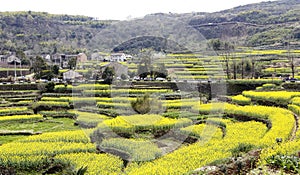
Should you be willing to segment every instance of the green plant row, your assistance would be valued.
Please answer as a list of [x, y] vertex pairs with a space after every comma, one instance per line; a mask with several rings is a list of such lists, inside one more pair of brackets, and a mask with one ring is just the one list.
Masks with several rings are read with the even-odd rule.
[[1, 122], [5, 122], [9, 121], [10, 122], [17, 121], [19, 122], [31, 120], [42, 120], [43, 118], [43, 116], [41, 115], [15, 115], [11, 116], [1, 116], [0, 119]]
[[66, 109], [70, 109], [70, 104], [68, 102], [64, 102], [50, 101], [38, 101], [40, 102], [35, 102], [32, 106], [33, 110], [36, 111], [49, 110]]
[[193, 122], [189, 119], [184, 118], [178, 119], [172, 119], [163, 117], [159, 115], [153, 114], [146, 114], [142, 115], [120, 116], [110, 120], [105, 120], [97, 126], [101, 129], [109, 128], [115, 132], [118, 133], [127, 133], [132, 134], [136, 132], [146, 131], [155, 133], [161, 131], [167, 131], [173, 128], [179, 128], [193, 124], [191, 123]]
[[7, 108], [4, 108], [0, 109], [0, 119], [1, 117], [2, 116], [17, 115], [28, 115], [33, 114], [33, 111], [29, 109], [26, 107], [11, 107]]
[[250, 91], [249, 91], [244, 91], [242, 94], [246, 97], [251, 98], [252, 100], [270, 103], [270, 102], [281, 106], [286, 106], [290, 103], [291, 99], [295, 97], [300, 96], [300, 92], [279, 91], [262, 92]]
[[75, 119], [77, 117], [76, 113], [71, 112], [67, 111], [40, 111], [39, 114], [43, 115], [45, 117], [60, 118], [68, 118]]
[[134, 139], [116, 138], [113, 138], [109, 139], [104, 139], [100, 145], [102, 148], [114, 149], [119, 150], [128, 154], [128, 158], [132, 161], [139, 161], [137, 162], [144, 161], [150, 161], [161, 156], [162, 155], [162, 151], [158, 148], [158, 146], [153, 143], [152, 142], [138, 139]]
[[286, 109], [276, 107], [258, 106], [237, 106], [225, 103], [216, 103], [214, 104], [204, 104], [199, 106], [198, 109], [201, 113], [208, 114], [217, 113], [221, 115], [224, 113], [228, 115], [236, 118], [245, 120], [247, 116], [248, 118], [247, 120], [251, 119], [261, 121], [265, 121], [269, 125], [270, 129], [266, 134], [263, 139], [261, 145], [269, 145], [275, 142], [277, 137], [282, 137], [283, 141], [287, 141], [290, 137], [292, 132], [295, 125], [295, 121], [294, 116], [292, 112]]
[[232, 97], [231, 98], [232, 102], [239, 105], [250, 105], [251, 103], [251, 98], [246, 97], [242, 95], [237, 95]]

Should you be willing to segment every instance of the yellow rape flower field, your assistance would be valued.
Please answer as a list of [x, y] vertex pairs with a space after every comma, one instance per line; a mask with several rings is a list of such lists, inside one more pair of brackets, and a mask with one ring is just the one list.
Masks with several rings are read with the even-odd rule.
[[[118, 94], [126, 89], [112, 90], [117, 96], [100, 96], [110, 91], [110, 86], [99, 85], [94, 87], [90, 85], [77, 86], [76, 91], [84, 93], [89, 91], [100, 95], [96, 97], [76, 96], [66, 96], [56, 97], [54, 93], [41, 98], [39, 102], [33, 103], [32, 107], [39, 104], [39, 108], [22, 107], [18, 108], [5, 108], [0, 110], [0, 135], [0, 139], [7, 139], [0, 147], [0, 173], [40, 174], [53, 172], [55, 174], [74, 174], [82, 172], [86, 174], [114, 174], [118, 175], [125, 174], [133, 175], [138, 174], [146, 174], [161, 175], [170, 174], [175, 175], [205, 173], [199, 170], [203, 166], [217, 166], [238, 160], [246, 159], [251, 150], [258, 154], [253, 161], [253, 168], [260, 167], [264, 168], [269, 166], [269, 158], [276, 155], [297, 155], [300, 150], [300, 134], [297, 123], [299, 111], [299, 92], [277, 91], [264, 92], [260, 91], [245, 91], [241, 94], [229, 98], [231, 101], [225, 103], [220, 101], [207, 103], [197, 101], [197, 98], [172, 99], [160, 99], [163, 111], [159, 113], [133, 114], [127, 113], [120, 114], [113, 110], [115, 106], [123, 106], [121, 112], [132, 110], [131, 103], [143, 94], [152, 93], [170, 93], [170, 90], [145, 90], [137, 89], [128, 91], [129, 97], [118, 96]], [[82, 108], [73, 108], [77, 104], [82, 104]], [[272, 106], [263, 105], [269, 103], [276, 104]], [[248, 164], [242, 164], [246, 170]], [[64, 118], [67, 114], [73, 117]]]

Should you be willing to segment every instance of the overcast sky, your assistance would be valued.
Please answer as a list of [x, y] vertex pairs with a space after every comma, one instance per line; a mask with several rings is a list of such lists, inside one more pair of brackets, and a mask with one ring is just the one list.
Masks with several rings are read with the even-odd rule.
[[264, 1], [268, 0], [0, 0], [0, 11], [33, 11], [46, 12], [56, 14], [60, 14], [83, 15], [92, 17], [96, 17], [100, 19], [114, 19], [121, 20], [133, 18], [142, 17], [147, 14], [160, 12], [167, 13], [171, 12], [174, 13], [201, 12], [213, 12], [235, 7], [241, 5], [245, 5], [251, 3], [255, 3]]

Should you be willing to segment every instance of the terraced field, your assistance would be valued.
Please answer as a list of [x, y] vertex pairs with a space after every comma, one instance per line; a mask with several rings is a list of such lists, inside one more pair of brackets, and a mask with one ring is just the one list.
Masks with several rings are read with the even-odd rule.
[[[200, 168], [208, 165], [216, 166], [215, 173], [222, 173], [226, 172], [230, 174], [250, 172], [257, 167], [263, 169], [274, 168], [270, 161], [275, 155], [297, 155], [300, 150], [300, 138], [297, 122], [300, 109], [299, 102], [299, 92], [279, 91], [264, 91], [261, 87], [256, 91], [245, 91], [241, 94], [233, 97], [231, 103], [215, 102], [204, 104], [200, 102], [198, 98], [159, 99], [160, 94], [177, 94], [170, 89], [118, 89], [105, 85], [86, 84], [86, 85], [64, 87], [57, 85], [54, 93], [45, 93], [40, 96], [38, 91], [10, 91], [3, 95], [2, 106], [0, 113], [0, 169], [2, 174], [11, 174], [15, 173], [36, 174], [48, 173], [61, 174], [70, 174], [83, 171], [87, 174], [201, 174]], [[138, 114], [133, 110], [132, 103], [145, 94], [156, 94], [149, 99], [156, 98], [162, 107], [156, 114]], [[283, 168], [288, 173], [299, 173], [299, 169]], [[241, 159], [238, 168], [234, 167], [239, 163], [232, 162], [231, 157]], [[257, 153], [256, 157], [251, 157], [248, 152], [253, 150]], [[252, 161], [250, 167], [249, 160], [250, 156]], [[263, 88], [270, 87], [266, 84]]]
[[[285, 89], [281, 86], [282, 80], [278, 77], [264, 79], [250, 79], [228, 80], [227, 83], [238, 82], [245, 85], [256, 83], [264, 84], [254, 90], [248, 90], [234, 96], [218, 97], [211, 99], [211, 95], [185, 91], [175, 91], [161, 81], [161, 86], [151, 87], [151, 82], [146, 86], [126, 86], [108, 85], [97, 82], [89, 84], [58, 84], [53, 88], [54, 92], [43, 93], [37, 90], [12, 90], [0, 92], [0, 174], [79, 174], [83, 171], [87, 174], [181, 174], [246, 174], [269, 173], [273, 171], [284, 172], [290, 174], [300, 174], [299, 164], [300, 140], [299, 122], [300, 108], [300, 92]], [[227, 76], [224, 67], [224, 59], [216, 56], [205, 57], [197, 54], [168, 54], [165, 59], [156, 60], [157, 63], [163, 63], [168, 68], [171, 81], [183, 80], [187, 83], [191, 80], [203, 81], [225, 80]], [[242, 57], [263, 56], [260, 60], [260, 64], [275, 64], [289, 61], [284, 58], [286, 51], [252, 51], [235, 53], [235, 60], [240, 62]], [[275, 72], [282, 74], [290, 73], [289, 68], [278, 68], [274, 67], [262, 70], [266, 75]], [[137, 71], [138, 64], [134, 62], [121, 63], [127, 65], [130, 71]], [[95, 63], [87, 62], [82, 65], [88, 68], [100, 66]], [[280, 60], [266, 59], [275, 55], [281, 55]]]

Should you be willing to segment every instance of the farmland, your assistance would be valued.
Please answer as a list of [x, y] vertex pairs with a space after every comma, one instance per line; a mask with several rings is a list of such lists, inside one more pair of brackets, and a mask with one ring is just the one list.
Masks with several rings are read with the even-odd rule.
[[[300, 113], [300, 91], [283, 88], [298, 84], [295, 82], [284, 82], [278, 77], [271, 78], [226, 80], [226, 75], [221, 75], [222, 69], [217, 65], [223, 65], [222, 61], [218, 62], [214, 59], [212, 63], [206, 58], [188, 54], [170, 54], [167, 59], [159, 60], [172, 70], [178, 82], [178, 88], [171, 87], [169, 82], [136, 82], [129, 86], [126, 80], [115, 80], [110, 86], [100, 81], [84, 83], [63, 84], [59, 83], [55, 84], [52, 92], [37, 90], [12, 90], [0, 92], [2, 99], [0, 113], [0, 174], [54, 174], [72, 174], [83, 171], [87, 174], [193, 174], [209, 173], [204, 169], [198, 169], [207, 166], [214, 167], [213, 173], [243, 174], [247, 172], [278, 171], [283, 171], [287, 173], [300, 173], [299, 167], [293, 164], [288, 168], [274, 163], [274, 159], [283, 156], [293, 157], [299, 164], [300, 139], [298, 122]], [[208, 84], [214, 81], [218, 83], [245, 85], [256, 84], [253, 89], [236, 90], [234, 94], [210, 94], [208, 90], [204, 91], [197, 87], [201, 84]], [[285, 54], [285, 52], [273, 51], [262, 51], [261, 55], [275, 54]], [[136, 70], [139, 65], [133, 63], [122, 63], [129, 65], [129, 70]], [[173, 64], [176, 59], [184, 60], [184, 64]], [[186, 86], [179, 86], [181, 80], [194, 80], [185, 82]], [[242, 53], [250, 55], [259, 52]], [[86, 67], [94, 65], [86, 63]]]
[[[135, 175], [192, 175], [245, 174], [249, 175], [272, 174], [300, 174], [300, 17], [300, 0], [277, 0], [244, 5], [216, 12], [199, 12], [175, 13], [171, 11], [155, 13], [139, 18], [126, 17], [126, 20], [104, 20], [80, 15], [92, 11], [90, 2], [80, 2], [80, 8], [75, 8], [76, 2], [65, 5], [47, 2], [41, 4], [49, 9], [54, 5], [56, 10], [63, 10], [62, 15], [31, 11], [40, 3], [23, 5], [21, 1], [13, 6], [33, 8], [28, 11], [1, 11], [8, 3], [3, 2], [0, 8], [0, 175]], [[151, 10], [153, 3], [134, 3], [125, 1], [115, 5], [110, 10], [109, 2], [93, 2], [92, 6], [101, 14], [104, 8], [115, 15]], [[195, 11], [210, 3], [194, 3]], [[67, 15], [69, 8], [76, 10], [77, 15]], [[179, 2], [166, 5], [177, 11], [174, 6]], [[165, 2], [159, 2], [159, 8], [163, 8]], [[116, 6], [123, 10], [116, 12]], [[183, 2], [193, 6], [192, 2]]]

